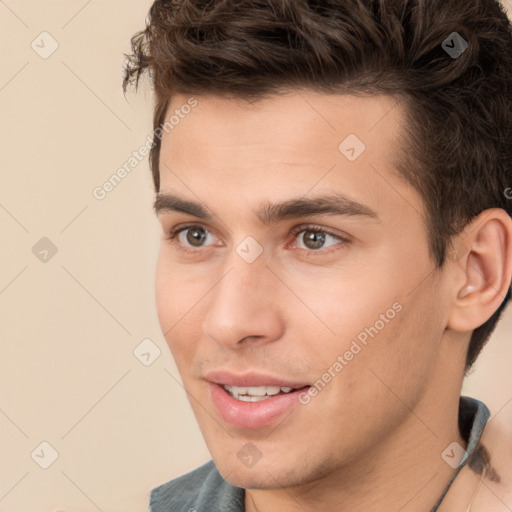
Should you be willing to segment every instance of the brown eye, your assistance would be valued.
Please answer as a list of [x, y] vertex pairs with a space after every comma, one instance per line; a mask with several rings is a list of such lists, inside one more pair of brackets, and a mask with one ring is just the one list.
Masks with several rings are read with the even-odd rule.
[[341, 238], [322, 229], [308, 228], [296, 233], [297, 241], [297, 247], [303, 249], [316, 251], [336, 244], [342, 241]]
[[309, 230], [304, 232], [302, 239], [305, 246], [309, 249], [320, 249], [325, 242], [325, 234]]
[[203, 242], [207, 239], [206, 231], [202, 228], [194, 227], [196, 228], [188, 228], [183, 231], [186, 232], [186, 240], [191, 246], [196, 247], [201, 247]]
[[199, 225], [192, 225], [176, 229], [171, 230], [168, 236], [168, 239], [179, 247], [184, 250], [191, 250], [205, 247], [212, 244], [215, 238], [213, 234], [205, 228]]

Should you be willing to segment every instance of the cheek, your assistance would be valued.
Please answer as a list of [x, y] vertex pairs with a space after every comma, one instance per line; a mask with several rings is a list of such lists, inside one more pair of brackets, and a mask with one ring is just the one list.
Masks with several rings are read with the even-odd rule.
[[[378, 396], [385, 402], [395, 400], [400, 408], [398, 397], [406, 404], [415, 404], [426, 390], [436, 369], [442, 334], [442, 319], [426, 293], [416, 293], [400, 299], [400, 309], [388, 323], [373, 320], [373, 328], [363, 330], [364, 334], [368, 334], [367, 343], [358, 357], [361, 364], [355, 363], [350, 369], [351, 378], [348, 382], [355, 386], [359, 386], [359, 390], [367, 396], [363, 398], [372, 404]], [[361, 376], [357, 370], [362, 370], [366, 375], [364, 388], [360, 388]], [[385, 317], [393, 316], [388, 309]]]
[[[384, 308], [360, 311], [357, 322], [351, 325], [353, 332], [365, 333], [365, 344], [356, 336], [348, 336], [335, 347], [330, 347], [328, 357], [322, 356], [322, 370], [317, 375], [326, 385], [311, 402], [311, 408], [317, 408], [327, 419], [322, 425], [324, 437], [339, 436], [342, 430], [347, 445], [339, 449], [349, 451], [360, 442], [362, 437], [368, 442], [374, 442], [384, 431], [394, 429], [408, 415], [408, 407], [414, 408], [427, 390], [436, 366], [437, 350], [435, 340], [426, 338], [425, 331], [418, 332], [418, 328], [427, 327], [431, 318], [419, 301], [403, 301], [402, 310], [389, 314], [389, 323], [379, 318], [380, 313], [386, 314], [388, 303], [384, 300]], [[361, 331], [358, 325], [359, 321], [366, 325]], [[317, 346], [316, 355], [321, 352]], [[333, 376], [328, 375], [330, 367]]]
[[170, 330], [175, 322], [174, 320], [177, 316], [178, 303], [176, 301], [176, 296], [175, 292], [177, 284], [175, 277], [166, 264], [161, 249], [157, 264], [155, 278], [155, 294], [157, 312], [161, 328], [164, 335]]
[[[333, 277], [327, 275], [310, 282], [295, 281], [294, 290], [302, 302], [290, 300], [289, 318], [294, 318], [297, 324], [308, 330], [308, 336], [304, 337], [318, 346], [320, 340], [326, 344], [321, 351], [331, 358], [349, 349], [353, 340], [357, 340], [362, 347], [369, 345], [372, 340], [379, 338], [400, 320], [402, 307], [397, 289], [375, 279], [367, 272], [344, 272]], [[321, 356], [316, 348], [316, 357]], [[309, 320], [306, 325], [305, 318]]]
[[[319, 373], [329, 371], [337, 375], [344, 374], [345, 378], [335, 379], [345, 392], [366, 395], [366, 400], [373, 402], [373, 392], [381, 388], [387, 393], [384, 383], [388, 383], [395, 391], [407, 394], [420, 392], [409, 387], [407, 381], [426, 382], [434, 368], [443, 330], [442, 319], [436, 306], [436, 287], [428, 278], [424, 284], [418, 287], [418, 283], [424, 274], [410, 266], [390, 264], [384, 269], [376, 264], [368, 267], [366, 272], [345, 274], [339, 283], [318, 281], [317, 287], [297, 288], [297, 295], [307, 297], [307, 304], [322, 322], [313, 317], [304, 340], [309, 346], [309, 353], [314, 354], [314, 369]], [[366, 384], [361, 387], [362, 379]]]
[[156, 267], [155, 282], [155, 295], [157, 311], [160, 323], [163, 333], [178, 330], [181, 324], [187, 321], [188, 316], [194, 316], [195, 308], [200, 302], [205, 292], [204, 280], [189, 276], [180, 266], [173, 263], [166, 252], [165, 247], [161, 247]]
[[200, 322], [194, 320], [194, 310], [193, 305], [198, 303], [201, 296], [199, 290], [195, 290], [185, 279], [182, 272], [178, 272], [175, 266], [168, 263], [164, 249], [162, 249], [157, 262], [155, 278], [155, 297], [158, 317], [161, 329], [174, 358], [179, 362], [184, 356], [187, 346], [191, 347], [191, 343], [185, 343], [185, 339], [193, 339], [195, 330], [199, 329]]

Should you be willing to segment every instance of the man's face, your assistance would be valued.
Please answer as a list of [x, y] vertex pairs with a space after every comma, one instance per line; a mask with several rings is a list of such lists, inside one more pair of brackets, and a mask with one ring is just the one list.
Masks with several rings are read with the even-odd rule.
[[[209, 217], [198, 211], [174, 211], [175, 201], [161, 199], [159, 215], [163, 231], [156, 278], [158, 317], [210, 452], [224, 478], [244, 488], [277, 488], [308, 482], [363, 460], [368, 460], [399, 431], [409, 430], [416, 439], [432, 434], [410, 411], [427, 411], [440, 387], [436, 373], [440, 364], [439, 352], [447, 315], [442, 271], [434, 271], [428, 248], [423, 205], [418, 193], [399, 176], [394, 163], [401, 143], [399, 136], [403, 121], [402, 108], [388, 97], [361, 97], [300, 92], [270, 98], [250, 104], [211, 96], [196, 96], [197, 104], [163, 139], [160, 160], [161, 196], [172, 195], [200, 206]], [[188, 96], [174, 96], [167, 118], [187, 102]], [[337, 195], [338, 212], [315, 199]], [[271, 205], [300, 201], [303, 208], [277, 208]], [[166, 237], [174, 229], [184, 229], [171, 240]]]

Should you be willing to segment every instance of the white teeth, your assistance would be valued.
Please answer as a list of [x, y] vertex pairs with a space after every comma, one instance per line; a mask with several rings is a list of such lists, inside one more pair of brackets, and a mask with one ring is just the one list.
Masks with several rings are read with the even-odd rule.
[[265, 400], [271, 397], [267, 395], [263, 396], [259, 396], [241, 395], [234, 395], [234, 397], [238, 400], [248, 402], [257, 402]]
[[271, 396], [279, 394], [281, 388], [277, 386], [259, 386], [257, 387], [249, 387], [245, 388], [245, 393], [238, 393], [241, 394], [245, 394], [255, 396], [260, 396], [269, 395]]
[[224, 385], [223, 387], [235, 398], [242, 401], [251, 402], [255, 402], [267, 399], [280, 393], [281, 392], [288, 393], [294, 389], [290, 387], [268, 386], [259, 386], [243, 387]]

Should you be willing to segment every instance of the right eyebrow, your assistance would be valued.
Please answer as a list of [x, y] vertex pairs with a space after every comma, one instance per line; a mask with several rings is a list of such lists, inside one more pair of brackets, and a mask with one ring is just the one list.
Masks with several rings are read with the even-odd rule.
[[153, 207], [157, 215], [162, 212], [169, 211], [179, 212], [191, 215], [202, 219], [211, 220], [214, 216], [212, 212], [200, 204], [180, 198], [180, 197], [170, 194], [158, 194], [155, 200]]

